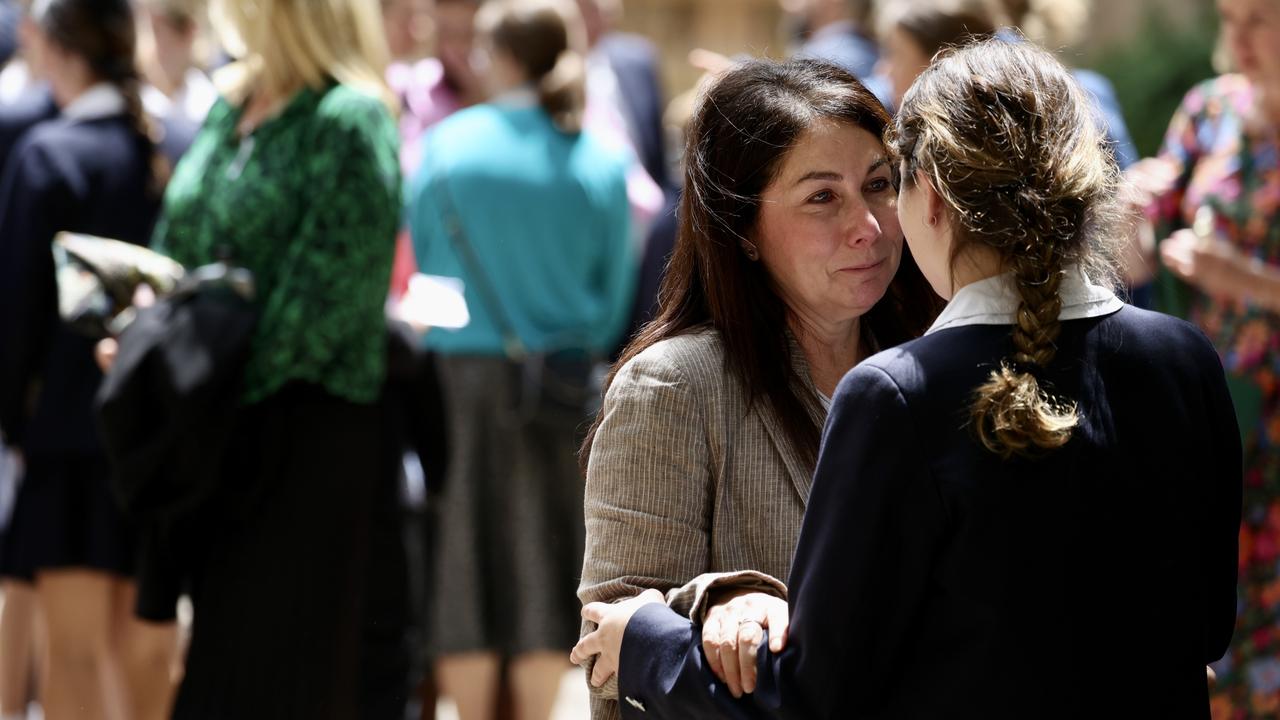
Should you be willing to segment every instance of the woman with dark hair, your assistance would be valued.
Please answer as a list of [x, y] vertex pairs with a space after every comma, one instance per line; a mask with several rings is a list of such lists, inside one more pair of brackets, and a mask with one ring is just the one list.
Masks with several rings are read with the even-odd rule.
[[587, 404], [542, 402], [555, 387], [573, 386], [572, 395], [588, 396], [586, 373], [548, 376], [539, 359], [602, 356], [617, 345], [627, 319], [635, 276], [626, 187], [628, 156], [582, 128], [585, 105], [584, 43], [576, 8], [564, 0], [503, 0], [484, 4], [477, 17], [477, 45], [486, 62], [492, 100], [454, 114], [431, 130], [423, 141], [421, 170], [411, 186], [409, 220], [420, 267], [427, 273], [462, 278], [472, 322], [458, 331], [433, 329], [425, 343], [436, 352], [449, 420], [449, 463], [439, 515], [435, 603], [430, 634], [442, 693], [456, 700], [462, 720], [491, 718], [504, 662], [518, 716], [536, 720], [550, 715], [565, 667], [563, 654], [576, 638], [578, 605], [573, 593], [583, 554], [579, 511], [583, 485], [574, 457]]
[[[904, 247], [897, 217], [894, 172], [881, 136], [890, 118], [878, 100], [848, 72], [815, 60], [794, 60], [781, 64], [760, 59], [731, 67], [707, 89], [690, 124], [677, 244], [660, 293], [660, 313], [626, 348], [607, 387], [604, 406], [582, 451], [587, 463], [586, 515], [587, 551], [579, 597], [585, 602], [609, 602], [651, 587], [666, 592], [673, 607], [698, 618], [720, 572], [750, 569], [758, 583], [777, 583], [788, 575], [818, 451], [819, 433], [838, 380], [861, 359], [923, 333], [936, 312], [937, 300]], [[593, 700], [593, 717], [617, 717], [619, 703], [609, 696]], [[599, 680], [613, 671], [602, 664], [593, 670]]]
[[157, 718], [167, 715], [171, 694], [170, 669], [176, 647], [172, 624], [147, 625], [134, 618], [134, 536], [109, 490], [107, 464], [91, 417], [92, 400], [102, 376], [94, 360], [94, 342], [59, 321], [50, 244], [58, 231], [80, 232], [145, 244], [153, 230], [171, 162], [153, 141], [159, 134], [141, 106], [141, 81], [134, 64], [135, 24], [128, 0], [39, 0], [32, 6], [32, 45], [62, 116], [34, 128], [14, 148], [0, 181], [0, 307], [7, 308], [0, 330], [0, 424], [5, 442], [21, 449], [27, 470], [0, 557], [0, 573], [34, 583], [47, 632], [48, 673], [42, 684], [44, 713], [50, 720], [112, 717]]
[[[865, 360], [842, 380], [833, 401], [789, 584], [790, 625], [784, 628], [771, 617], [746, 618], [737, 629], [753, 697], [735, 700], [710, 674], [689, 621], [649, 598], [586, 606], [583, 614], [602, 628], [574, 649], [579, 656], [600, 653], [619, 669], [624, 716], [642, 717], [957, 718], [1209, 717], [1205, 664], [1223, 655], [1232, 633], [1241, 483], [1240, 442], [1221, 364], [1209, 341], [1189, 323], [1126, 306], [1113, 294], [1117, 169], [1082, 89], [1052, 56], [1029, 45], [987, 40], [948, 54], [926, 70], [906, 96], [890, 138], [903, 177], [897, 209], [910, 246], [931, 286], [951, 302], [925, 336]], [[1123, 647], [1109, 681], [1098, 681], [1098, 668]]]

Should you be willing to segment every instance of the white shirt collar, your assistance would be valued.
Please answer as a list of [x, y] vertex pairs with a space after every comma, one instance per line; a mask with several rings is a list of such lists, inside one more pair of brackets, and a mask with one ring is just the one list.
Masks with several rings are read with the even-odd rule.
[[92, 120], [124, 114], [127, 108], [125, 98], [118, 88], [108, 83], [100, 83], [91, 87], [62, 109], [62, 115], [68, 119], [77, 120]]
[[541, 104], [536, 91], [531, 85], [523, 85], [518, 87], [499, 93], [490, 100], [492, 104], [503, 107], [517, 109], [525, 109], [537, 107]]
[[[957, 291], [952, 299], [926, 334], [949, 328], [971, 325], [1013, 325], [1020, 300], [1012, 273], [1006, 273], [969, 284]], [[1058, 320], [1072, 320], [1104, 316], [1115, 312], [1123, 307], [1123, 303], [1110, 289], [1091, 283], [1079, 266], [1071, 266], [1066, 269], [1059, 291], [1063, 301]]]

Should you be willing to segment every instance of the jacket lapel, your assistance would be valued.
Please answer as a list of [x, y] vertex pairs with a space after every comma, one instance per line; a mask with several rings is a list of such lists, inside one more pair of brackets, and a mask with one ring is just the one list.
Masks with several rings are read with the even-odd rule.
[[[758, 403], [757, 410], [771, 440], [782, 458], [784, 466], [802, 502], [807, 505], [812, 482], [813, 469], [804, 462], [801, 455], [791, 442], [780, 419], [767, 403]], [[810, 379], [807, 361], [794, 337], [788, 331], [787, 335], [792, 365], [798, 377], [793, 383], [794, 390], [804, 399], [811, 418], [820, 428], [825, 421], [826, 412], [818, 399], [818, 392]]]

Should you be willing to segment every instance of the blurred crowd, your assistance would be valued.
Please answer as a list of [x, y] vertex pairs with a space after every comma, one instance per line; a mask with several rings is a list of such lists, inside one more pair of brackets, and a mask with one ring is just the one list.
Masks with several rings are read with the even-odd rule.
[[[609, 361], [655, 315], [665, 267], [678, 241], [687, 124], [706, 84], [742, 58], [689, 47], [703, 85], [669, 98], [652, 40], [620, 31], [622, 0], [328, 0], [1, 0], [0, 26], [0, 720], [63, 719], [432, 717], [437, 693], [453, 699], [462, 720], [549, 717], [579, 629], [584, 479], [577, 454]], [[1215, 719], [1280, 716], [1280, 86], [1280, 0], [1219, 0], [1223, 47], [1232, 67], [1188, 92], [1157, 158], [1139, 159], [1111, 85], [1097, 72], [1075, 69], [1127, 184], [1135, 242], [1128, 274], [1132, 302], [1191, 319], [1216, 343], [1229, 374], [1245, 445], [1246, 499], [1241, 537], [1239, 622], [1231, 651], [1216, 668]], [[846, 68], [892, 112], [939, 50], [992, 36], [1054, 49], [1069, 46], [1089, 22], [1088, 3], [1056, 0], [780, 0], [795, 41], [792, 53]], [[122, 332], [85, 333], [59, 315], [63, 270], [49, 249], [63, 231], [146, 245], [187, 267], [250, 270], [254, 287], [232, 323], [228, 306], [131, 287], [139, 320]], [[147, 482], [181, 482], [183, 495], [141, 504], [128, 492], [143, 465]], [[126, 414], [103, 415], [104, 391], [140, 374]], [[163, 307], [167, 315], [144, 328], [142, 309]]]

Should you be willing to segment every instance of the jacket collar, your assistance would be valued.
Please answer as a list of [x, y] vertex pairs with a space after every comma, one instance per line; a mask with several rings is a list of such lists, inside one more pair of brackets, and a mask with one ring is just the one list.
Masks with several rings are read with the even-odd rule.
[[87, 121], [125, 114], [127, 107], [126, 100], [119, 89], [108, 83], [98, 83], [83, 92], [62, 110], [62, 115], [67, 119], [79, 121]]
[[[1006, 273], [966, 285], [957, 292], [925, 335], [949, 328], [971, 325], [1013, 325], [1020, 300], [1013, 275]], [[1058, 320], [1072, 320], [1103, 316], [1116, 312], [1124, 306], [1112, 290], [1092, 283], [1078, 265], [1067, 266], [1060, 287], [1062, 305]]]
[[[785, 468], [801, 500], [807, 504], [812, 482], [813, 468], [806, 464], [788, 436], [781, 420], [766, 402], [758, 402], [756, 410], [770, 438], [782, 459]], [[819, 394], [810, 377], [808, 363], [798, 342], [789, 330], [787, 338], [791, 362], [797, 376], [793, 381], [793, 390], [803, 399], [813, 421], [820, 427], [824, 424], [826, 412], [819, 398]]]

